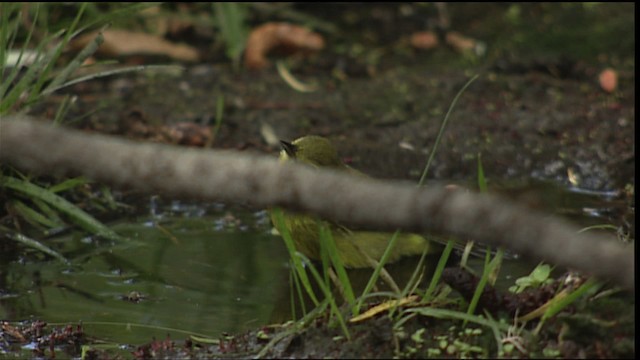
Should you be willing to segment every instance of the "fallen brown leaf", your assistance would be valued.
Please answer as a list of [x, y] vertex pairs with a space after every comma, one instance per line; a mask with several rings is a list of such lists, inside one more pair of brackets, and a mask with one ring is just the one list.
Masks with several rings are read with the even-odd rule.
[[250, 69], [262, 69], [269, 65], [267, 58], [267, 54], [271, 52], [276, 51], [287, 54], [313, 52], [323, 49], [325, 44], [324, 38], [320, 35], [300, 26], [287, 23], [266, 23], [254, 29], [250, 34], [247, 41], [245, 53], [245, 65]]
[[437, 36], [434, 32], [430, 31], [421, 31], [412, 34], [410, 38], [410, 43], [414, 48], [423, 50], [427, 50], [435, 48], [439, 45], [439, 41]]
[[202, 147], [211, 140], [211, 127], [190, 122], [180, 122], [174, 124], [163, 126], [161, 130], [170, 140], [172, 143], [191, 146]]
[[601, 88], [606, 92], [611, 93], [616, 90], [617, 86], [618, 80], [617, 72], [610, 68], [603, 70], [599, 75], [599, 83]]
[[[117, 57], [140, 55], [163, 55], [178, 60], [192, 62], [198, 61], [200, 57], [196, 49], [187, 45], [173, 43], [155, 35], [145, 33], [114, 29], [110, 29], [103, 32], [104, 40], [103, 44], [98, 49], [97, 54], [104, 56], [119, 56]], [[74, 39], [70, 44], [71, 49], [77, 50], [83, 48], [97, 36], [99, 32], [92, 32]]]
[[474, 39], [466, 37], [461, 34], [457, 32], [448, 32], [445, 37], [447, 44], [459, 52], [472, 51], [475, 49], [477, 43]]

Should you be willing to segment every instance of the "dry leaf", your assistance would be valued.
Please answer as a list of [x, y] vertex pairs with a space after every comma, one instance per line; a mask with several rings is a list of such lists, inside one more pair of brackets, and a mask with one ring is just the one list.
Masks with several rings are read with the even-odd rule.
[[21, 343], [25, 343], [29, 341], [23, 336], [23, 332], [19, 329], [13, 326], [4, 320], [1, 324], [1, 328], [3, 333], [3, 341], [5, 337], [6, 338], [12, 337], [15, 341]]
[[476, 47], [477, 43], [474, 39], [466, 37], [461, 34], [457, 32], [448, 32], [445, 37], [447, 44], [456, 50], [460, 52], [470, 51], [474, 51]]
[[611, 93], [616, 90], [618, 81], [616, 71], [610, 68], [603, 70], [599, 75], [599, 83], [601, 88], [605, 91]]
[[414, 48], [423, 50], [427, 50], [435, 48], [439, 45], [439, 41], [437, 36], [434, 32], [430, 31], [423, 31], [417, 32], [412, 34], [410, 38], [410, 43]]
[[163, 126], [160, 130], [169, 138], [172, 143], [191, 146], [202, 147], [210, 141], [212, 136], [210, 127], [190, 122], [180, 122], [174, 124]]
[[[109, 29], [103, 32], [104, 41], [96, 53], [103, 56], [116, 56], [120, 57], [125, 56], [142, 55], [167, 56], [177, 60], [194, 62], [199, 60], [199, 55], [196, 49], [187, 45], [173, 43], [155, 35], [144, 33], [113, 29]], [[98, 32], [92, 32], [73, 40], [69, 46], [73, 49], [81, 49], [90, 42], [97, 36]]]
[[416, 303], [421, 299], [416, 295], [412, 295], [401, 299], [386, 301], [380, 304], [375, 306], [363, 313], [350, 319], [349, 322], [353, 323], [362, 321], [372, 317], [382, 312], [388, 311], [389, 309], [410, 304]]
[[269, 65], [266, 55], [275, 50], [286, 54], [310, 52], [321, 50], [325, 44], [322, 36], [303, 27], [286, 23], [267, 23], [254, 29], [250, 34], [247, 41], [245, 53], [245, 66], [251, 69], [262, 69]]
[[315, 91], [319, 88], [314, 84], [308, 85], [296, 79], [289, 71], [281, 61], [277, 61], [276, 66], [279, 74], [284, 81], [295, 90], [301, 92], [311, 92]]

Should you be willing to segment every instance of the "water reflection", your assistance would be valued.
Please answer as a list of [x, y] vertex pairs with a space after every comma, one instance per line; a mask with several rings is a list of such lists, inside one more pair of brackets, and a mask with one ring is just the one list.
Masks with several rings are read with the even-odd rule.
[[[115, 231], [136, 241], [120, 246], [97, 242], [88, 245], [77, 234], [54, 239], [49, 243], [75, 264], [70, 268], [54, 261], [15, 261], [1, 267], [13, 279], [7, 288], [15, 295], [1, 300], [2, 309], [0, 317], [13, 321], [34, 318], [46, 319], [49, 323], [82, 321], [90, 333], [99, 333], [103, 339], [129, 343], [141, 343], [149, 341], [152, 335], [163, 339], [169, 332], [177, 339], [185, 335], [171, 329], [188, 331], [217, 338], [223, 331], [237, 332], [266, 323], [272, 310], [277, 289], [287, 277], [287, 255], [281, 240], [270, 234], [270, 227], [248, 212], [245, 220], [234, 218], [233, 224], [221, 230], [218, 221], [229, 214], [219, 212], [193, 217], [184, 217], [174, 211], [172, 217], [165, 215], [160, 222], [156, 214], [113, 226]], [[132, 331], [127, 324], [144, 325], [148, 327]], [[137, 303], [128, 297], [136, 293]]]

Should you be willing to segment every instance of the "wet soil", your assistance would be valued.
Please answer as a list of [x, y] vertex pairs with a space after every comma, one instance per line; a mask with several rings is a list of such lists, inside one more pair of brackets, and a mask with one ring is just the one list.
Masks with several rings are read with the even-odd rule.
[[[224, 99], [224, 117], [212, 147], [274, 153], [279, 149], [267, 143], [261, 133], [270, 128], [278, 138], [289, 140], [311, 133], [331, 137], [347, 163], [376, 177], [417, 180], [434, 143], [441, 122], [454, 96], [472, 75], [481, 74], [456, 104], [428, 177], [450, 181], [475, 182], [479, 153], [489, 180], [551, 180], [561, 185], [617, 193], [631, 210], [634, 199], [623, 196], [635, 183], [635, 82], [633, 24], [633, 4], [602, 5], [598, 12], [583, 5], [498, 5], [450, 4], [454, 29], [488, 44], [486, 56], [463, 55], [444, 46], [427, 52], [412, 49], [403, 38], [428, 26], [431, 15], [423, 16], [420, 5], [377, 5], [364, 9], [359, 6], [345, 6], [338, 12], [322, 7], [313, 8], [314, 14], [336, 28], [326, 32], [328, 50], [309, 58], [289, 60], [288, 67], [299, 80], [319, 85], [316, 92], [302, 93], [291, 89], [272, 67], [259, 72], [236, 70], [228, 63], [198, 64], [172, 74], [154, 71], [78, 84], [65, 92], [78, 96], [69, 114], [75, 126], [122, 135], [122, 120], [135, 117], [153, 125], [190, 122], [214, 126], [217, 98]], [[427, 321], [423, 318], [404, 329], [404, 336], [392, 332], [387, 317], [381, 316], [362, 328], [352, 328], [354, 341], [348, 344], [339, 338], [339, 328], [327, 329], [322, 321], [302, 333], [293, 334], [266, 356], [311, 357], [353, 357], [424, 356], [427, 346], [410, 337]], [[520, 353], [515, 356], [542, 355], [545, 348], [557, 350], [556, 356], [573, 357], [633, 356], [633, 330], [623, 314], [605, 315], [615, 322], [609, 333], [599, 326], [594, 334], [580, 334], [559, 346], [565, 320], [550, 325], [543, 344], [530, 353]], [[252, 356], [273, 337], [260, 338], [258, 330], [235, 337], [234, 347], [219, 345], [217, 350], [196, 356]], [[614, 67], [620, 76], [617, 91], [606, 93], [597, 82], [598, 73], [606, 67]], [[34, 108], [34, 114], [53, 115], [63, 93]], [[461, 336], [444, 324], [430, 338], [435, 342], [439, 335], [453, 339]], [[494, 349], [480, 354], [452, 352], [447, 356], [496, 356]], [[299, 6], [298, 11], [310, 11], [310, 5]], [[596, 342], [586, 341], [608, 333]], [[633, 217], [632, 210], [621, 218]], [[574, 323], [585, 320], [576, 316]]]

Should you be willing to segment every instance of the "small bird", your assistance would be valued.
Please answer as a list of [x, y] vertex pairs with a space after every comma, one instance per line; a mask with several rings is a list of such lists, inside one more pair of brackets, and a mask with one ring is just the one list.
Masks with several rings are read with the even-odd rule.
[[[330, 230], [337, 249], [343, 263], [347, 268], [361, 268], [370, 267], [380, 260], [393, 234], [381, 232], [353, 230], [335, 223], [323, 221]], [[326, 167], [360, 176], [366, 175], [348, 166], [341, 161], [335, 148], [328, 139], [318, 136], [305, 136], [290, 143], [281, 140], [282, 149], [280, 153], [281, 161], [295, 161], [315, 167]], [[319, 260], [321, 256], [318, 218], [306, 214], [283, 212], [285, 225], [294, 241], [296, 249], [310, 259]], [[440, 244], [432, 242], [417, 234], [400, 233], [396, 243], [386, 263], [393, 263], [406, 256], [419, 256], [426, 250], [427, 254], [436, 254], [442, 251]], [[275, 227], [276, 222], [272, 214], [272, 221]]]

